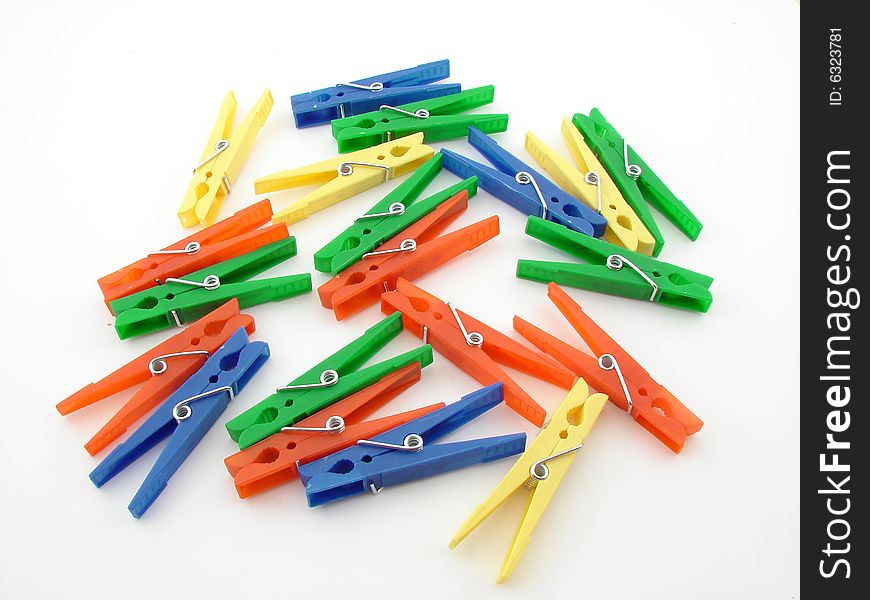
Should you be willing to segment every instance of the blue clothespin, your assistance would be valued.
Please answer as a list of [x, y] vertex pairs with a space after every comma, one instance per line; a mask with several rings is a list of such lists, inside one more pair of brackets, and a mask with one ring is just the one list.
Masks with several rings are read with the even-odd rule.
[[394, 106], [457, 93], [462, 90], [459, 84], [426, 85], [447, 78], [450, 73], [448, 59], [420, 65], [416, 67], [348, 82], [310, 92], [293, 95], [290, 99], [297, 129], [329, 123], [332, 120], [379, 110], [381, 105], [390, 105]]
[[493, 168], [446, 149], [442, 149], [444, 169], [462, 178], [477, 176], [479, 180], [479, 187], [528, 215], [533, 215], [565, 226], [575, 231], [595, 237], [603, 237], [607, 223], [606, 218], [560, 188], [554, 183], [522, 161], [499, 146], [497, 142], [475, 127], [469, 127], [468, 142], [496, 166]]
[[260, 341], [249, 342], [245, 328], [239, 328], [204, 364], [202, 368], [177, 389], [126, 441], [116, 447], [89, 475], [95, 486], [100, 487], [165, 438], [171, 437], [128, 507], [134, 517], [141, 517], [163, 490], [172, 476], [222, 414], [230, 402], [250, 380], [270, 356], [268, 345]]
[[308, 503], [312, 507], [371, 491], [378, 494], [384, 487], [416, 480], [480, 463], [485, 463], [524, 452], [527, 434], [521, 433], [443, 444], [433, 444], [433, 442], [503, 402], [503, 384], [496, 383], [469, 394], [452, 404], [390, 430], [370, 440], [361, 440], [354, 446], [299, 467], [300, 480], [305, 484]]

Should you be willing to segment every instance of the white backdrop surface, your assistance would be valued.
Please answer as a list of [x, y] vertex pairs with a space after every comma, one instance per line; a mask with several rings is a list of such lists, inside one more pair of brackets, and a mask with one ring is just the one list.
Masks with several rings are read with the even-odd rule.
[[[758, 2], [602, 2], [381, 4], [264, 2], [0, 2], [0, 102], [4, 343], [2, 347], [0, 545], [2, 598], [311, 597], [524, 598], [793, 598], [798, 596], [798, 290], [799, 6], [790, 0]], [[166, 333], [119, 343], [94, 280], [184, 235], [174, 213], [226, 89], [234, 89], [242, 116], [267, 85], [277, 102], [220, 216], [225, 217], [254, 201], [253, 178], [335, 155], [328, 127], [298, 130], [291, 126], [290, 94], [443, 58], [451, 59], [452, 80], [469, 87], [494, 83], [497, 98], [487, 112], [509, 112], [511, 128], [497, 140], [520, 157], [527, 129], [568, 155], [559, 133], [561, 116], [599, 107], [706, 225], [694, 244], [660, 217], [667, 244], [661, 258], [715, 276], [713, 307], [705, 316], [570, 288], [587, 312], [706, 423], [676, 456], [613, 406], [606, 406], [511, 579], [499, 588], [494, 582], [524, 504], [518, 495], [453, 552], [446, 547], [453, 532], [502, 477], [512, 460], [471, 468], [318, 509], [308, 509], [298, 482], [241, 502], [221, 461], [235, 448], [220, 424], [209, 433], [144, 518], [136, 522], [125, 508], [159, 452], [154, 450], [98, 491], [86, 477], [96, 462], [80, 447], [126, 399], [123, 395], [62, 419], [53, 405], [165, 338]], [[516, 258], [571, 259], [523, 234], [524, 216], [482, 191], [455, 228], [498, 213], [502, 234], [416, 283], [507, 333], [516, 313], [568, 340], [579, 339], [546, 297], [546, 286], [514, 278]], [[313, 294], [250, 309], [273, 357], [225, 415], [224, 422], [356, 336], [383, 316], [375, 306], [339, 324]], [[268, 274], [314, 271], [310, 255], [394, 186], [394, 181], [291, 226], [300, 254]], [[460, 398], [480, 385], [438, 355], [420, 382], [379, 414]], [[503, 406], [456, 432], [451, 440], [535, 429]], [[520, 374], [519, 380], [549, 412], [558, 407], [563, 391]], [[404, 332], [379, 357], [411, 349], [419, 340]], [[270, 195], [276, 211], [301, 195], [299, 190]], [[433, 145], [475, 155], [462, 140]], [[444, 172], [430, 190], [457, 181]]]

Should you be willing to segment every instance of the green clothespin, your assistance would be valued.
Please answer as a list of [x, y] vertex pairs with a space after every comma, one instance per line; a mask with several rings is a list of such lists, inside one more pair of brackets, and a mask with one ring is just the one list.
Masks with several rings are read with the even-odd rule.
[[627, 202], [633, 209], [656, 240], [654, 255], [658, 255], [664, 243], [664, 239], [647, 205], [651, 204], [688, 237], [693, 241], [697, 239], [703, 226], [689, 208], [673, 194], [655, 173], [616, 130], [606, 120], [598, 109], [593, 108], [588, 116], [577, 114], [573, 115], [572, 123], [582, 134], [586, 142], [600, 160]]
[[418, 361], [422, 367], [428, 366], [433, 360], [432, 346], [426, 345], [365, 368], [358, 368], [403, 330], [401, 313], [396, 312], [368, 330], [361, 336], [331, 356], [316, 365], [259, 403], [228, 422], [226, 426], [230, 436], [243, 449], [273, 434], [374, 383], [390, 373]]
[[154, 287], [118, 299], [110, 303], [110, 309], [116, 317], [115, 328], [120, 338], [124, 339], [174, 326], [181, 327], [196, 320], [230, 299], [237, 298], [242, 308], [296, 296], [312, 290], [311, 277], [308, 273], [250, 281], [248, 279], [296, 255], [296, 242], [293, 236], [267, 245], [247, 254], [221, 262], [178, 278], [171, 278]]
[[504, 132], [507, 128], [508, 114], [459, 114], [472, 109], [491, 103], [494, 97], [494, 86], [490, 85], [464, 91], [454, 94], [396, 106], [382, 105], [379, 110], [332, 121], [332, 134], [337, 141], [339, 153], [359, 150], [422, 131], [426, 143], [467, 137], [469, 126], [474, 126], [486, 133]]
[[570, 230], [564, 226], [532, 216], [527, 221], [526, 234], [592, 264], [580, 264], [520, 259], [517, 266], [517, 277], [545, 283], [554, 282], [558, 284], [631, 298], [650, 301], [670, 306], [706, 313], [712, 302], [712, 296], [708, 288], [713, 281], [711, 277], [658, 260]]
[[423, 200], [415, 201], [426, 187], [441, 170], [443, 154], [438, 152], [398, 186], [349, 227], [314, 254], [315, 270], [336, 274], [358, 261], [367, 253], [430, 213], [443, 202], [463, 190], [471, 197], [477, 193], [477, 177], [471, 177], [449, 187]]

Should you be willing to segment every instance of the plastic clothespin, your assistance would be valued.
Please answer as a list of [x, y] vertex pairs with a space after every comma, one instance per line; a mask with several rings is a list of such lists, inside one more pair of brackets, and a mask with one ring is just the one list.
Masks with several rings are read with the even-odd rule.
[[309, 273], [247, 281], [252, 277], [296, 255], [296, 242], [293, 236], [270, 244], [246, 254], [188, 274], [181, 278], [166, 279], [159, 285], [110, 302], [110, 310], [116, 315], [115, 328], [120, 338], [124, 339], [174, 326], [180, 327], [232, 298], [237, 299], [241, 308], [296, 296], [312, 290], [311, 277]]
[[165, 438], [169, 440], [128, 507], [133, 517], [140, 518], [161, 493], [173, 475], [223, 413], [228, 405], [252, 378], [269, 357], [269, 347], [264, 341], [249, 342], [246, 331], [240, 327], [227, 341], [203, 366], [180, 387], [125, 441], [116, 447], [90, 474], [90, 478], [97, 487], [102, 486]]
[[571, 122], [581, 133], [586, 142], [604, 166], [618, 187], [623, 197], [635, 212], [657, 242], [653, 254], [657, 256], [660, 252], [664, 239], [647, 205], [651, 204], [691, 240], [696, 240], [702, 228], [702, 224], [686, 205], [677, 198], [627, 143], [625, 139], [608, 123], [598, 109], [593, 108], [589, 115], [575, 114]]
[[422, 200], [417, 200], [421, 193], [441, 171], [443, 154], [438, 152], [351, 225], [314, 254], [315, 270], [336, 274], [358, 261], [367, 253], [434, 210], [444, 202], [463, 190], [467, 191], [469, 199], [477, 193], [477, 177], [471, 177]]
[[288, 237], [289, 233], [285, 224], [270, 225], [259, 228], [272, 219], [272, 208], [267, 198], [219, 222], [168, 246], [162, 250], [151, 252], [144, 258], [99, 279], [98, 283], [103, 293], [107, 306], [113, 300], [156, 286], [157, 282], [173, 277], [180, 277], [188, 273], [255, 250], [265, 245]]
[[66, 415], [138, 385], [143, 384], [109, 421], [84, 447], [90, 454], [95, 455], [121, 436], [130, 427], [156, 406], [187, 379], [240, 327], [253, 334], [255, 327], [254, 318], [247, 314], [240, 314], [238, 301], [232, 299], [195, 322], [182, 331], [95, 383], [89, 384], [57, 405], [60, 414]]
[[607, 394], [613, 403], [633, 417], [636, 421], [675, 453], [681, 451], [688, 436], [700, 430], [704, 423], [664, 387], [659, 384], [627, 353], [595, 323], [591, 320], [571, 297], [555, 283], [549, 283], [548, 296], [580, 335], [595, 355], [593, 357], [518, 317], [514, 318], [514, 329], [541, 350], [546, 352], [591, 384], [595, 389]]
[[434, 151], [431, 147], [422, 144], [424, 134], [418, 133], [370, 148], [339, 156], [296, 169], [283, 171], [257, 179], [255, 183], [255, 192], [259, 194], [305, 186], [320, 185], [316, 190], [310, 192], [274, 216], [273, 222], [295, 223], [321, 210], [348, 198], [413, 171], [433, 155]]
[[449, 548], [454, 548], [473, 531], [513, 494], [522, 488], [529, 492], [529, 498], [500, 573], [496, 582], [502, 583], [510, 576], [525, 551], [534, 530], [579, 451], [583, 447], [584, 441], [607, 401], [607, 396], [603, 394], [590, 395], [587, 383], [582, 378], [577, 381], [551, 419], [508, 472], [484, 503], [478, 506], [453, 537]]
[[494, 164], [495, 168], [482, 164], [446, 149], [440, 150], [444, 154], [443, 167], [460, 177], [478, 176], [481, 188], [527, 215], [535, 215], [562, 224], [587, 235], [598, 237], [604, 235], [607, 222], [604, 217], [588, 207], [581, 201], [557, 187], [554, 183], [502, 148], [493, 140], [476, 128], [469, 127], [468, 142]]
[[500, 367], [499, 363], [567, 389], [573, 385], [576, 375], [554, 360], [514, 340], [408, 282], [400, 277], [394, 290], [382, 294], [382, 312], [401, 311], [406, 329], [428, 342], [440, 353], [483, 385], [503, 382], [505, 387], [505, 404], [527, 420], [540, 427], [544, 422], [547, 412]]
[[361, 260], [318, 288], [318, 292], [322, 305], [333, 310], [337, 320], [341, 320], [377, 302], [383, 292], [394, 286], [400, 277], [410, 281], [479, 246], [499, 234], [499, 221], [496, 215], [438, 237], [440, 233], [468, 207], [467, 193], [463, 190], [439, 206], [432, 212], [386, 242], [377, 250], [364, 255]]
[[226, 468], [234, 478], [235, 487], [241, 499], [252, 496], [290, 481], [298, 475], [298, 466], [323, 457], [355, 444], [357, 440], [370, 438], [409, 421], [443, 407], [444, 402], [368, 421], [362, 420], [417, 382], [421, 375], [420, 363], [413, 363], [382, 378], [377, 382], [317, 413], [225, 459]]
[[517, 277], [545, 283], [553, 282], [563, 285], [627, 297], [705, 313], [713, 302], [709, 287], [713, 281], [711, 277], [615, 246], [604, 241], [581, 235], [562, 226], [533, 217], [529, 217], [526, 228], [527, 234], [591, 264], [580, 264], [520, 259], [517, 265]]
[[577, 166], [572, 165], [532, 133], [527, 131], [525, 142], [526, 150], [557, 184], [574, 196], [582, 200], [591, 208], [605, 217], [608, 222], [604, 237], [609, 242], [646, 255], [654, 253], [656, 241], [639, 218], [625, 200], [614, 182], [568, 118], [562, 118], [562, 133]]
[[449, 77], [450, 72], [448, 59], [420, 65], [412, 68], [344, 83], [311, 92], [293, 95], [291, 101], [296, 127], [301, 128], [325, 124], [336, 119], [376, 110], [383, 103], [405, 103], [457, 93], [461, 90], [460, 84], [447, 84], [427, 85]]
[[526, 433], [519, 433], [452, 443], [432, 444], [438, 439], [450, 433], [501, 403], [503, 398], [503, 385], [496, 383], [465, 396], [458, 401], [368, 440], [359, 440], [357, 445], [299, 467], [300, 479], [304, 482], [309, 506], [313, 507], [370, 491], [377, 494], [386, 487], [417, 480], [476, 464], [487, 463], [520, 453], [525, 449]]
[[360, 337], [293, 380], [286, 385], [278, 387], [275, 393], [231, 420], [226, 425], [230, 437], [239, 444], [240, 449], [244, 449], [280, 431], [285, 427], [291, 426], [338, 401], [371, 385], [386, 375], [415, 362], [426, 368], [432, 361], [432, 347], [425, 345], [365, 368], [359, 368], [402, 330], [402, 318], [397, 314], [386, 318], [368, 330]]
[[508, 123], [508, 114], [461, 114], [471, 110], [492, 103], [494, 98], [494, 86], [490, 85], [471, 89], [451, 95], [399, 105], [382, 104], [374, 111], [331, 121], [332, 133], [338, 144], [338, 152], [348, 152], [361, 149], [419, 132], [424, 133], [424, 140], [428, 143], [466, 137], [470, 125], [486, 133], [496, 133], [506, 131]]
[[274, 102], [270, 91], [266, 89], [242, 122], [234, 130], [232, 127], [237, 104], [232, 91], [228, 92], [221, 106], [218, 116], [199, 161], [193, 171], [193, 177], [178, 210], [178, 217], [182, 226], [211, 225], [216, 219], [222, 205], [231, 188], [232, 184], [250, 153], [257, 135], [268, 117]]

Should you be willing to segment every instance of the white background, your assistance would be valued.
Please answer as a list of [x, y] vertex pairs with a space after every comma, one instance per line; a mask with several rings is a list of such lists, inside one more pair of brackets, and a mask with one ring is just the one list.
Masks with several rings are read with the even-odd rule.
[[[799, 6], [791, 0], [716, 3], [658, 2], [459, 3], [219, 2], [4, 2], [0, 13], [0, 168], [2, 172], [2, 339], [0, 553], [2, 597], [391, 598], [395, 597], [792, 598], [798, 595], [798, 446]], [[697, 243], [689, 242], [662, 218], [667, 244], [661, 258], [715, 276], [713, 307], [704, 315], [577, 290], [569, 290], [593, 318], [706, 423], [676, 456], [612, 405], [606, 407], [508, 584], [494, 584], [524, 502], [519, 495], [455, 550], [446, 548], [451, 535], [512, 464], [508, 459], [311, 510], [298, 482], [245, 501], [239, 500], [221, 460], [235, 449], [221, 426], [214, 427], [143, 519], [133, 520], [125, 507], [157, 456], [154, 450], [99, 491], [87, 479], [96, 462], [80, 446], [125, 402], [126, 394], [62, 419], [54, 404], [174, 333], [118, 342], [95, 279], [185, 235], [174, 214], [227, 88], [236, 91], [239, 119], [268, 85], [277, 102], [220, 216], [225, 217], [254, 201], [253, 178], [333, 156], [336, 148], [327, 127], [299, 131], [291, 126], [290, 94], [449, 57], [454, 80], [467, 87], [495, 83], [497, 100], [487, 111], [510, 113], [510, 130], [497, 139], [520, 157], [527, 129], [569, 156], [559, 133], [561, 116], [598, 106], [706, 225]], [[524, 215], [481, 192], [455, 227], [498, 213], [502, 235], [416, 283], [505, 332], [517, 313], [569, 340], [580, 340], [546, 297], [546, 286], [514, 278], [516, 258], [571, 259], [523, 235]], [[251, 309], [274, 357], [224, 415], [230, 419], [382, 318], [376, 307], [338, 325], [313, 294]], [[269, 274], [313, 271], [311, 254], [397, 184], [393, 182], [291, 226], [301, 253]], [[438, 355], [421, 382], [393, 402], [385, 413], [456, 399], [480, 386]], [[454, 434], [452, 440], [534, 429], [503, 406]], [[564, 392], [526, 377], [517, 379], [551, 412]], [[412, 348], [419, 340], [404, 332], [379, 358]], [[298, 190], [271, 195], [276, 211], [301, 195]], [[430, 191], [457, 181], [444, 172]], [[445, 146], [475, 156], [461, 139]]]

